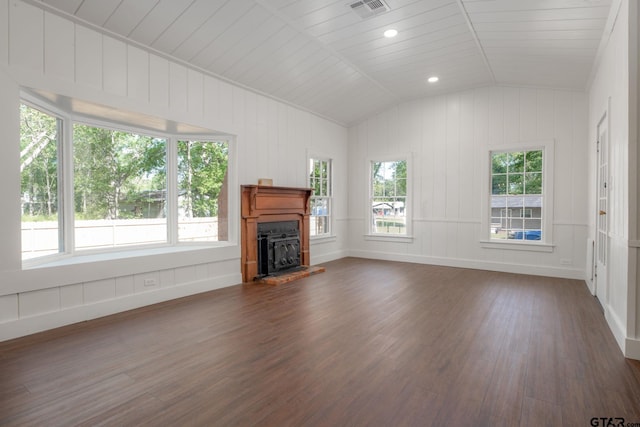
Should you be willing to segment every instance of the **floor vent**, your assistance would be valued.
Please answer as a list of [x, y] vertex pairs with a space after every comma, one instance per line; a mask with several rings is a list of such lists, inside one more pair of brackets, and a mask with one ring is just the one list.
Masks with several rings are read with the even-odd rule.
[[363, 19], [366, 19], [390, 11], [389, 6], [382, 0], [360, 0], [349, 3], [350, 8], [359, 16]]

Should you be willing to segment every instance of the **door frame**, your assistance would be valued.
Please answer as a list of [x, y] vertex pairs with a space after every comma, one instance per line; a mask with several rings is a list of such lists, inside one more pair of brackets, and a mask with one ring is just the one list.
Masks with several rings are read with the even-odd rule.
[[[610, 179], [609, 163], [610, 157], [610, 111], [608, 104], [607, 107], [598, 121], [596, 125], [595, 182], [594, 192], [595, 196], [595, 209], [593, 263], [593, 288], [592, 293], [599, 301], [603, 308], [607, 303], [609, 298], [608, 275], [608, 263], [610, 251], [609, 232], [610, 223], [609, 218], [611, 214], [610, 209], [609, 191], [610, 187], [609, 183]], [[604, 156], [607, 166], [604, 179], [605, 197], [605, 204], [604, 209], [600, 204], [602, 179], [601, 172], [601, 161]], [[605, 228], [604, 243], [599, 243], [599, 223], [604, 214]], [[604, 263], [602, 268], [598, 269], [600, 257], [600, 244], [604, 244]], [[602, 143], [600, 129], [604, 123], [606, 130], [606, 141]]]

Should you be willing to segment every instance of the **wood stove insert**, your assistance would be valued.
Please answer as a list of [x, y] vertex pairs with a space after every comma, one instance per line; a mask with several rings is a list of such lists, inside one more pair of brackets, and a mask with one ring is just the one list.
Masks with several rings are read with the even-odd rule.
[[[298, 266], [310, 266], [309, 243], [309, 217], [310, 213], [309, 200], [313, 189], [301, 188], [246, 185], [241, 187], [241, 265], [243, 282], [251, 282], [264, 276], [283, 271], [288, 268], [294, 268]], [[272, 226], [265, 223], [286, 223], [285, 229], [294, 229], [293, 224], [297, 224], [298, 238], [289, 235], [288, 231], [272, 232], [267, 240], [264, 236], [265, 233], [259, 230], [268, 229]], [[259, 246], [268, 243], [276, 244], [272, 252], [273, 262], [273, 271], [267, 270], [266, 274], [261, 268], [264, 263], [268, 264], [268, 254], [265, 262], [264, 255], [260, 255]], [[295, 252], [299, 254], [296, 261]], [[261, 233], [262, 239], [258, 240]]]

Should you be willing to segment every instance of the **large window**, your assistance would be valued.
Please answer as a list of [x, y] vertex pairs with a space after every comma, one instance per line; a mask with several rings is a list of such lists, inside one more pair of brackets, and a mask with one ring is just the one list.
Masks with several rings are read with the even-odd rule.
[[146, 244], [164, 243], [167, 239], [166, 202], [167, 187], [166, 166], [166, 142], [164, 138], [149, 136], [75, 123], [73, 128], [74, 179], [75, 249], [80, 250]]
[[491, 151], [491, 217], [490, 234], [492, 239], [533, 240], [544, 240], [544, 210], [543, 171], [544, 151], [540, 149], [519, 151]]
[[370, 230], [371, 234], [402, 235], [407, 235], [407, 201], [407, 160], [397, 160], [395, 161], [372, 161], [370, 165], [370, 211], [371, 215]]
[[61, 253], [75, 254], [135, 247], [168, 246], [183, 243], [228, 241], [229, 237], [228, 187], [229, 142], [225, 139], [199, 137], [195, 140], [190, 139], [103, 121], [96, 125], [89, 121], [77, 121], [65, 112], [54, 116], [34, 104], [21, 103], [21, 160], [22, 260], [28, 260]]
[[313, 190], [311, 201], [310, 236], [326, 236], [331, 234], [331, 213], [332, 177], [331, 160], [316, 159], [312, 158], [309, 161], [309, 185]]
[[21, 231], [23, 260], [58, 253], [64, 250], [62, 237], [61, 184], [61, 161], [62, 157], [61, 144], [61, 120], [50, 114], [22, 103], [20, 107], [20, 123], [21, 129], [20, 142], [21, 200], [22, 222]]
[[178, 237], [180, 242], [197, 241], [224, 241], [228, 240], [227, 207], [226, 197], [227, 188], [228, 142], [200, 141], [178, 141]]

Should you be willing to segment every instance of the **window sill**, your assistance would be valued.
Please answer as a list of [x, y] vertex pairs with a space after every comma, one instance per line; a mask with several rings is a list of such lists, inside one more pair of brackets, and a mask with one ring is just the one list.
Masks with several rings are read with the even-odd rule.
[[524, 241], [520, 242], [510, 241], [481, 240], [480, 244], [482, 248], [491, 249], [518, 250], [522, 251], [541, 252], [546, 252], [550, 253], [553, 252], [555, 245], [543, 243], [533, 243]]
[[87, 253], [78, 253], [74, 255], [61, 255], [53, 259], [49, 257], [41, 262], [37, 260], [30, 260], [23, 262], [23, 270], [29, 270], [33, 269], [66, 266], [108, 261], [112, 261], [157, 255], [174, 254], [199, 251], [215, 248], [223, 248], [235, 246], [235, 244], [227, 242], [217, 242], [214, 244], [187, 244], [172, 246], [166, 246], [149, 248], [127, 249], [123, 249], [119, 251], [114, 251]]
[[335, 242], [337, 240], [337, 236], [333, 235], [324, 235], [322, 236], [314, 236], [310, 237], [310, 242], [311, 244], [318, 243], [318, 244]]
[[399, 242], [397, 243], [412, 243], [414, 238], [413, 236], [395, 235], [371, 234], [367, 234], [363, 236], [365, 240], [374, 241]]

